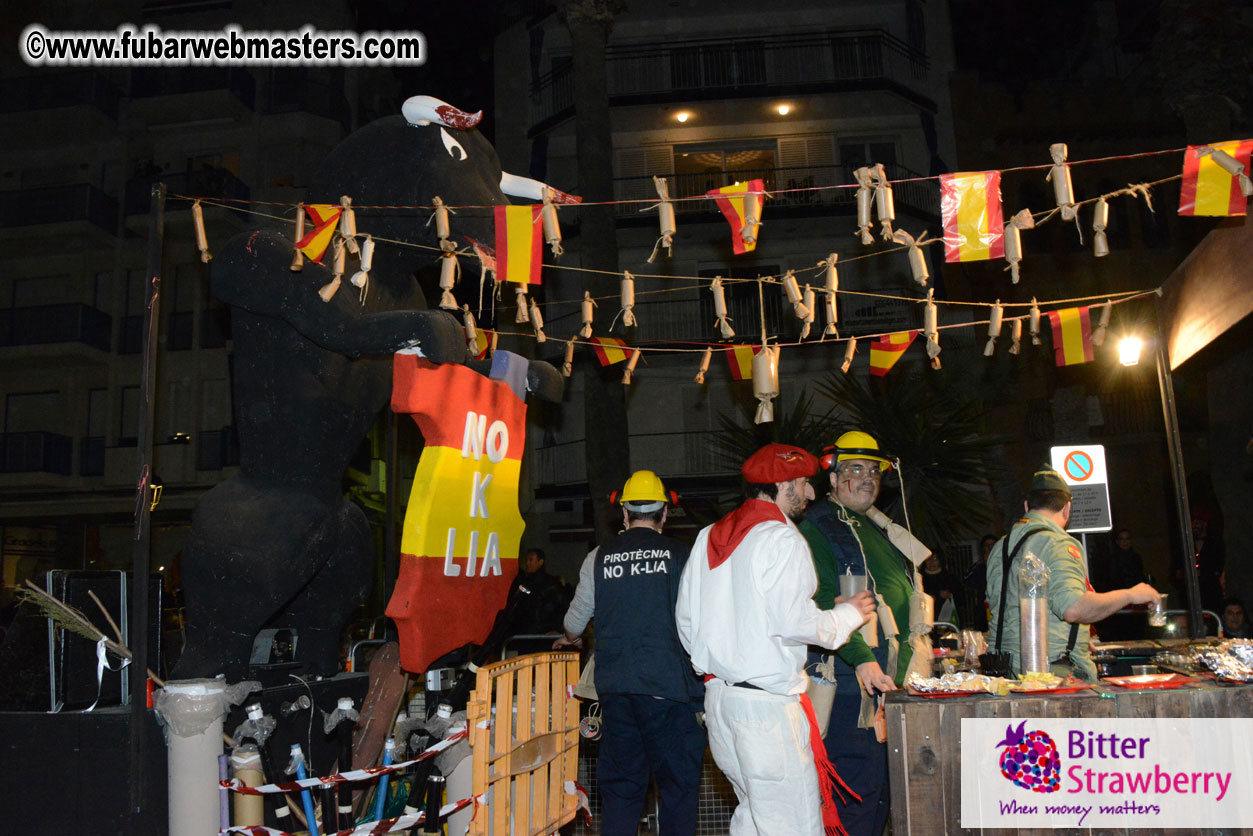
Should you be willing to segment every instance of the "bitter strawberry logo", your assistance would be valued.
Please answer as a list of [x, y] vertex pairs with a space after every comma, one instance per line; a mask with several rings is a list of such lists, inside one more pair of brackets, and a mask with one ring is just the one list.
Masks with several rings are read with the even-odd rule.
[[1025, 732], [1026, 720], [1015, 729], [1011, 724], [1007, 726], [1005, 739], [996, 746], [1005, 748], [1001, 754], [999, 763], [1002, 775], [1016, 785], [1035, 792], [1050, 793], [1059, 790], [1060, 762], [1057, 746], [1047, 733], [1037, 730]]

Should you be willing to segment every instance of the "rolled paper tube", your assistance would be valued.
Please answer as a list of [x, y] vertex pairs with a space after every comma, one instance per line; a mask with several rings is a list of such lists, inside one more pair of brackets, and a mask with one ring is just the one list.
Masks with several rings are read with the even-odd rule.
[[856, 195], [858, 235], [859, 233], [863, 245], [871, 245], [875, 242], [870, 230], [871, 222], [871, 209], [873, 198], [871, 190], [871, 170], [867, 167], [862, 167], [854, 170], [854, 177], [859, 186]]
[[551, 251], [554, 256], [561, 256], [564, 252], [562, 245], [562, 237], [555, 206], [551, 201], [550, 196], [546, 194], [541, 213], [542, 225], [545, 242], [550, 245]]
[[670, 249], [673, 237], [677, 230], [674, 206], [668, 201], [661, 204], [659, 208], [659, 216], [660, 230], [662, 241], [662, 245]]
[[371, 236], [367, 235], [361, 248], [360, 259], [360, 268], [352, 277], [350, 281], [353, 285], [361, 290], [360, 298], [364, 303], [369, 277], [369, 272], [372, 268], [372, 262], [375, 244]]
[[476, 343], [477, 337], [477, 328], [475, 318], [468, 304], [462, 305], [463, 322], [465, 329], [468, 342], [472, 347]]
[[994, 352], [996, 341], [999, 337], [1001, 332], [1003, 320], [1003, 308], [998, 299], [990, 309], [988, 333], [988, 340], [985, 346], [984, 356], [992, 356]]
[[1209, 155], [1218, 166], [1233, 177], [1237, 178], [1241, 194], [1246, 197], [1253, 196], [1253, 183], [1250, 179], [1243, 164], [1226, 152], [1212, 147], [1198, 151], [1198, 156]]
[[705, 384], [705, 376], [708, 370], [711, 361], [712, 353], [712, 347], [706, 347], [702, 355], [700, 365], [697, 373], [695, 377], [696, 384]]
[[355, 221], [355, 211], [352, 206], [351, 198], [345, 195], [341, 197], [340, 234], [343, 239], [348, 250], [354, 254], [358, 253], [358, 246], [355, 240], [357, 229]]
[[1066, 163], [1068, 155], [1068, 149], [1065, 143], [1056, 143], [1050, 146], [1050, 155], [1054, 163], [1045, 179], [1052, 182], [1056, 205], [1061, 209], [1063, 220], [1073, 220], [1076, 216], [1077, 208], [1074, 204], [1073, 187], [1069, 167]]
[[913, 277], [921, 286], [926, 286], [929, 276], [925, 257], [919, 245], [926, 239], [926, 231], [916, 239], [906, 231], [897, 229], [892, 236], [892, 241], [908, 246], [908, 257]]
[[567, 378], [571, 376], [575, 344], [573, 339], [567, 342], [562, 367], [562, 375]]
[[1011, 346], [1008, 352], [1012, 355], [1018, 355], [1021, 348], [1022, 326], [1022, 318], [1016, 318], [1012, 321], [1011, 328]]
[[331, 280], [317, 291], [323, 301], [328, 303], [339, 289], [346, 262], [346, 253], [341, 241], [337, 239], [332, 245], [333, 249], [332, 263], [333, 267], [333, 275]]
[[926, 340], [926, 352], [931, 361], [932, 368], [940, 369], [938, 357], [941, 351], [938, 341], [938, 309], [933, 300], [934, 289], [929, 289], [924, 311], [924, 333]]
[[637, 325], [636, 317], [633, 312], [635, 297], [634, 279], [630, 273], [624, 271], [620, 284], [622, 310], [621, 311], [623, 327], [631, 327]]
[[810, 310], [806, 307], [797, 281], [793, 272], [789, 270], [787, 274], [782, 281], [785, 292], [789, 302], [793, 306], [794, 312], [797, 318], [803, 320], [808, 316], [811, 316]]
[[193, 203], [191, 209], [196, 241], [202, 263], [208, 263], [212, 258], [208, 246], [201, 204], [198, 200]]
[[761, 214], [762, 195], [750, 192], [745, 195], [744, 202], [744, 221], [741, 231], [741, 239], [746, 244], [754, 244], [757, 239], [757, 235]]
[[1029, 315], [1028, 331], [1033, 345], [1040, 345], [1040, 318], [1041, 314], [1036, 301], [1035, 297], [1033, 297]]
[[529, 319], [527, 297], [527, 285], [520, 284], [515, 287], [515, 297], [517, 313], [515, 319], [515, 324], [529, 323]]
[[773, 421], [773, 401], [779, 394], [779, 377], [778, 372], [779, 350], [778, 346], [764, 345], [753, 358], [751, 367], [754, 395], [759, 402], [755, 420], [757, 424]]
[[436, 234], [438, 239], [447, 239], [450, 235], [450, 225], [449, 210], [438, 195], [433, 200], [433, 204], [435, 208], [433, 215], [436, 227]]
[[1102, 347], [1110, 321], [1112, 304], [1108, 299], [1107, 302], [1101, 305], [1099, 322], [1096, 327], [1092, 332], [1091, 341], [1093, 346]]
[[803, 306], [806, 312], [804, 317], [802, 317], [803, 325], [800, 340], [806, 339], [815, 320], [815, 293], [813, 289], [807, 285], [804, 290], [803, 295]]
[[1094, 208], [1093, 222], [1094, 242], [1094, 257], [1103, 257], [1110, 253], [1106, 233], [1109, 215], [1109, 207], [1106, 199], [1103, 195], [1098, 200]]
[[622, 379], [621, 381], [623, 385], [630, 385], [633, 373], [642, 353], [641, 349], [636, 348], [633, 351], [625, 367]]
[[837, 323], [838, 319], [837, 304], [836, 298], [834, 294], [828, 294], [824, 300], [826, 311], [826, 324], [823, 336], [831, 336], [838, 337]]
[[833, 252], [829, 254], [827, 258], [823, 263], [826, 267], [825, 278], [825, 290], [832, 295], [838, 292], [838, 286], [839, 282], [837, 268], [838, 254]]
[[[231, 756], [231, 765], [234, 778], [246, 787], [255, 787], [266, 783], [259, 751], [253, 751], [249, 746], [243, 752], [244, 746], [235, 749]], [[235, 824], [241, 826], [264, 825], [264, 796], [234, 793], [233, 810]]]
[[591, 297], [589, 291], [585, 291], [584, 297], [581, 303], [581, 311], [582, 327], [578, 335], [586, 339], [591, 338], [593, 330], [593, 310], [595, 306], [595, 302]]
[[1012, 283], [1017, 284], [1020, 277], [1019, 266], [1022, 256], [1020, 229], [1012, 223], [1004, 225], [1004, 233], [1003, 237], [1005, 258], [1008, 263], [1008, 268], [1011, 272]]
[[446, 252], [441, 258], [441, 267], [439, 285], [442, 291], [440, 307], [447, 310], [456, 310], [460, 307], [452, 293], [459, 271], [459, 263], [455, 254]]
[[[305, 237], [305, 209], [303, 203], [299, 203], [296, 210], [294, 243], [298, 243]], [[289, 269], [294, 272], [302, 271], [304, 263], [304, 256], [302, 251], [298, 247], [295, 248], [292, 262]]]
[[847, 373], [853, 361], [856, 350], [857, 341], [857, 337], [850, 337], [847, 344], [841, 368], [843, 373]]
[[893, 234], [892, 223], [895, 219], [894, 210], [894, 200], [892, 188], [886, 174], [884, 165], [880, 163], [875, 165], [872, 170], [875, 180], [875, 196], [876, 210], [881, 226], [883, 240], [888, 241], [893, 240]]
[[547, 338], [543, 330], [543, 320], [541, 312], [536, 301], [533, 298], [530, 303], [530, 319], [533, 326], [536, 342], [541, 343], [545, 342]]
[[714, 298], [714, 304], [716, 319], [716, 323], [719, 327], [722, 338], [727, 339], [734, 337], [735, 333], [730, 324], [730, 320], [727, 314], [727, 309], [725, 297], [725, 290], [723, 286], [721, 277], [717, 277], [712, 280], [710, 288]]

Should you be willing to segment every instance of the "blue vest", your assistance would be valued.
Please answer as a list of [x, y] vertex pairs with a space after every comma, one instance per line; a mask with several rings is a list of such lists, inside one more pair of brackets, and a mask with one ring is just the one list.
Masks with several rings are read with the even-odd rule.
[[599, 547], [594, 567], [595, 685], [598, 693], [644, 694], [683, 702], [703, 697], [703, 689], [679, 640], [674, 616], [680, 580], [691, 547], [643, 526], [626, 531]]
[[[815, 526], [829, 541], [836, 555], [836, 568], [839, 576], [851, 569], [853, 574], [869, 574], [859, 541], [849, 525], [840, 520], [833, 503], [824, 499], [811, 504], [805, 513], [805, 519]], [[855, 669], [841, 658], [836, 652], [834, 661], [837, 683], [844, 688], [857, 688], [855, 681]], [[886, 673], [888, 658], [887, 641], [880, 622], [878, 628], [878, 647], [870, 648], [875, 658]], [[814, 663], [833, 651], [810, 646], [807, 668], [812, 674]], [[844, 679], [852, 681], [845, 684]]]

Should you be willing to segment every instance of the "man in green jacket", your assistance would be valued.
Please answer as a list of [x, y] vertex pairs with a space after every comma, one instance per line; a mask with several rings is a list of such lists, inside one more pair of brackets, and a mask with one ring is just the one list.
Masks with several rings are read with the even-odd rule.
[[[1013, 670], [1021, 674], [1019, 617], [1018, 572], [1028, 552], [1037, 556], [1049, 570], [1047, 610], [1048, 656], [1052, 673], [1063, 677], [1073, 674], [1086, 681], [1095, 681], [1098, 675], [1090, 653], [1090, 624], [1101, 620], [1128, 605], [1155, 602], [1160, 594], [1146, 583], [1102, 593], [1095, 592], [1088, 580], [1087, 562], [1080, 542], [1065, 530], [1071, 516], [1071, 492], [1067, 483], [1046, 463], [1032, 475], [1025, 507], [1027, 512], [992, 549], [987, 560], [987, 597], [991, 610], [988, 640], [990, 649], [997, 649], [1011, 653]], [[1002, 588], [1005, 576], [1004, 565], [1007, 555], [1011, 560], [1005, 592], [1002, 618]]]

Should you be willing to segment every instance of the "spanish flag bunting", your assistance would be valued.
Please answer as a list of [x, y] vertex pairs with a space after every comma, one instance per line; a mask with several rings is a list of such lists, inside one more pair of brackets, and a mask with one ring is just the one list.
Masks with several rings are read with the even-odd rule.
[[537, 205], [494, 206], [497, 280], [525, 284], [540, 284], [543, 246], [542, 225], [538, 222], [543, 206]]
[[476, 330], [475, 339], [473, 347], [474, 355], [474, 359], [479, 360], [487, 358], [491, 342], [492, 331], [480, 328]]
[[320, 264], [336, 230], [343, 208], [338, 204], [311, 204], [304, 207], [313, 225], [313, 229], [304, 235], [297, 243], [297, 248], [309, 259]]
[[733, 250], [735, 254], [742, 254], [753, 251], [756, 246], [756, 234], [759, 223], [753, 222], [749, 228], [748, 242], [745, 241], [746, 208], [746, 199], [749, 193], [755, 193], [757, 210], [756, 221], [760, 221], [760, 213], [765, 190], [763, 179], [755, 179], [745, 183], [739, 183], [708, 191], [706, 195], [713, 198], [731, 226]]
[[589, 340], [601, 365], [606, 366], [615, 364], [626, 360], [629, 354], [625, 340], [613, 337], [594, 337]]
[[752, 380], [752, 364], [753, 358], [760, 350], [762, 346], [745, 344], [728, 347], [725, 351], [730, 368], [732, 379], [737, 380]]
[[1214, 143], [1212, 146], [1188, 146], [1185, 155], [1178, 214], [1189, 216], [1245, 216], [1247, 207], [1247, 199], [1240, 189], [1238, 177], [1227, 171], [1208, 153], [1203, 155], [1198, 152], [1211, 148], [1224, 152], [1244, 166], [1246, 174], [1250, 173], [1250, 157], [1253, 150], [1253, 139]]
[[918, 335], [918, 330], [912, 330], [901, 332], [891, 333], [872, 341], [870, 348], [870, 374], [877, 376], [885, 376], [909, 347]]
[[1047, 313], [1052, 329], [1056, 366], [1062, 366], [1091, 362], [1094, 358], [1089, 306], [1050, 311]]
[[945, 260], [950, 263], [1004, 258], [1004, 238], [999, 171], [941, 174], [941, 207], [944, 232]]

